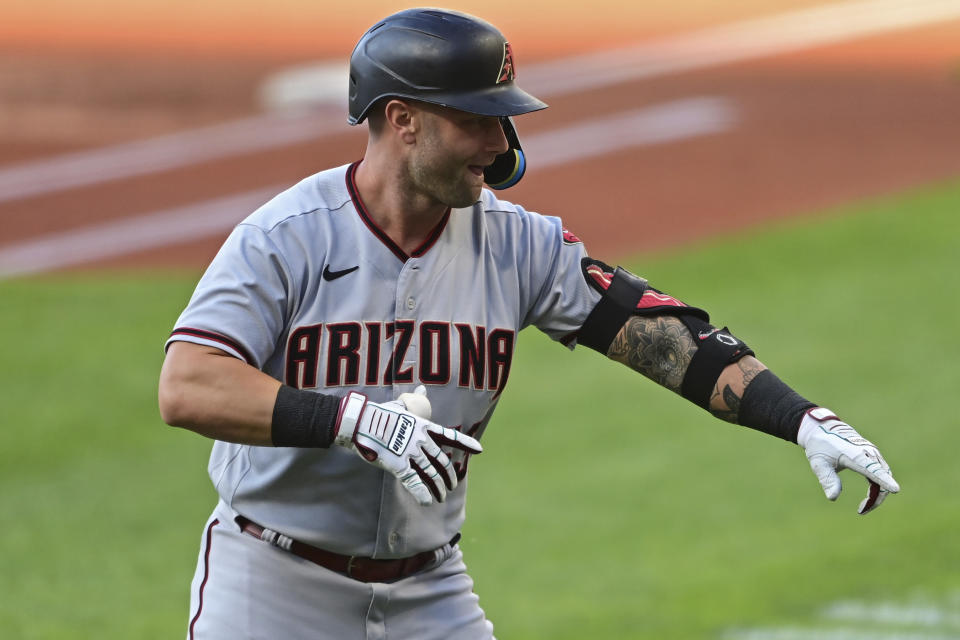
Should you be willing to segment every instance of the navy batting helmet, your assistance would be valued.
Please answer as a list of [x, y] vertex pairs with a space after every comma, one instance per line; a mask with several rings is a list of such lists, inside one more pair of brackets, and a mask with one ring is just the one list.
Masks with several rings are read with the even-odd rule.
[[356, 124], [363, 121], [374, 102], [385, 97], [411, 98], [486, 116], [510, 116], [546, 108], [546, 104], [519, 88], [515, 82], [516, 73], [511, 47], [499, 30], [487, 22], [468, 14], [446, 10], [419, 8], [398, 12], [377, 23], [364, 34], [351, 54], [349, 85], [349, 124]]
[[480, 115], [499, 117], [510, 148], [485, 170], [485, 182], [493, 188], [504, 189], [517, 183], [525, 172], [526, 162], [511, 116], [546, 108], [547, 104], [521, 89], [515, 82], [516, 70], [511, 47], [500, 31], [488, 22], [467, 14], [443, 9], [418, 8], [401, 11], [382, 20], [367, 31], [353, 50], [350, 62], [348, 122], [352, 125], [362, 122], [378, 100], [390, 97], [408, 98], [445, 106]]

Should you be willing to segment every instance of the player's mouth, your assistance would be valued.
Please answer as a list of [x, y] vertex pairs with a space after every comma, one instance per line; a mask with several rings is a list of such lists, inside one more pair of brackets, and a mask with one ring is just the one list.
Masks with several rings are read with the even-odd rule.
[[468, 165], [468, 170], [476, 176], [483, 178], [485, 169], [490, 166], [495, 162], [496, 158], [495, 156], [488, 160], [485, 158], [481, 158], [481, 163], [471, 164]]

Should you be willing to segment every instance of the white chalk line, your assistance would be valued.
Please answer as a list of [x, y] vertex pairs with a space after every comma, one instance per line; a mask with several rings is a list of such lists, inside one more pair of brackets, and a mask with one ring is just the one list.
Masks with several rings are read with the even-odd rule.
[[278, 193], [284, 187], [269, 187], [180, 207], [165, 209], [141, 216], [88, 226], [75, 230], [50, 234], [5, 248], [0, 248], [0, 280], [13, 277], [43, 272], [203, 238], [231, 228], [250, 213]]
[[[721, 635], [724, 640], [960, 640], [960, 610], [955, 603], [942, 606], [930, 601], [916, 601], [909, 603], [886, 602], [840, 601], [828, 604], [818, 615], [819, 623], [808, 627], [791, 626], [736, 629], [729, 630]], [[824, 622], [845, 625], [840, 627], [823, 627]]]
[[[522, 68], [519, 83], [531, 92], [547, 99], [617, 84], [806, 49], [900, 29], [905, 29], [960, 18], [960, 0], [858, 0], [806, 9], [704, 29], [692, 33], [618, 49], [570, 57]], [[343, 62], [334, 66], [302, 67], [286, 71], [264, 84], [267, 104], [301, 107], [293, 112], [267, 114], [211, 127], [71, 154], [0, 169], [0, 202], [19, 199], [186, 166], [230, 155], [274, 148], [350, 131], [345, 121], [346, 72]]]
[[640, 109], [636, 109], [560, 129], [525, 137], [522, 143], [531, 161], [532, 171], [606, 154], [629, 148], [667, 143], [728, 130], [737, 122], [736, 109], [730, 100], [717, 97], [702, 97], [680, 100]]
[[833, 604], [823, 611], [822, 616], [827, 619], [849, 622], [870, 622], [874, 623], [960, 629], [960, 609], [949, 611], [932, 603], [912, 604], [904, 604], [889, 602], [870, 603], [858, 601], [841, 601]]
[[0, 202], [20, 199], [198, 164], [206, 161], [298, 143], [341, 131], [347, 126], [338, 118], [320, 112], [308, 114], [275, 114], [251, 117], [202, 128], [95, 149], [65, 154], [0, 170]]
[[[814, 48], [897, 30], [907, 29], [960, 18], [960, 0], [856, 0], [851, 2], [824, 5], [708, 28], [669, 38], [586, 54], [577, 55], [520, 67], [518, 80], [525, 89], [540, 97], [552, 98], [602, 87]], [[262, 87], [261, 101], [270, 109], [302, 108], [314, 105], [335, 105], [345, 111], [347, 90], [347, 64], [338, 61], [292, 67], [269, 77]]]
[[729, 632], [723, 636], [723, 640], [958, 640], [958, 636], [954, 634], [949, 634], [907, 631], [887, 631], [854, 629], [802, 628], [782, 627], [784, 628], [754, 629]]
[[[44, 236], [6, 248], [0, 247], [0, 279], [37, 273], [192, 240], [227, 231], [287, 185], [278, 185], [185, 206], [157, 211], [141, 216]], [[735, 108], [728, 100], [715, 97], [702, 97], [677, 101], [630, 111], [532, 136], [524, 144], [533, 166], [537, 169], [564, 164], [626, 148], [661, 144], [724, 131], [737, 123]]]
[[843, 42], [887, 32], [912, 28], [960, 18], [960, 0], [857, 0], [852, 2], [823, 5], [706, 29], [668, 39], [554, 61], [539, 65], [522, 83], [531, 92], [557, 95], [599, 88], [616, 84], [788, 53]]

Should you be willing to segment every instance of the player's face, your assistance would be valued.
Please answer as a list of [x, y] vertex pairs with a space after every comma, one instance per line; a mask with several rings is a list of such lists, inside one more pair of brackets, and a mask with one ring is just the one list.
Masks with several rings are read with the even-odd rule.
[[471, 114], [456, 110], [432, 106], [423, 110], [423, 121], [415, 150], [410, 159], [410, 176], [417, 190], [448, 206], [456, 208], [471, 206], [479, 198], [483, 183], [483, 169], [494, 161], [497, 155], [506, 151], [508, 145], [498, 118]]

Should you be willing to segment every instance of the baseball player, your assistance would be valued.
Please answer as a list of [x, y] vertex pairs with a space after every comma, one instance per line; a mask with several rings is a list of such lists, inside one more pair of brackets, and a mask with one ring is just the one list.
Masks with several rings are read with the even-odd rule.
[[804, 399], [772, 374], [732, 331], [710, 325], [708, 314], [650, 286], [644, 279], [589, 257], [582, 242], [555, 219], [499, 199], [483, 185], [504, 189], [522, 178], [526, 163], [511, 117], [547, 107], [518, 86], [512, 47], [495, 27], [470, 15], [437, 9], [412, 9], [385, 18], [362, 36], [350, 59], [349, 123], [368, 122], [368, 143], [362, 160], [315, 174], [282, 193], [237, 225], [207, 270], [170, 336], [158, 390], [162, 419], [214, 439], [208, 471], [220, 498], [204, 530], [192, 588], [187, 638], [486, 639], [494, 632], [480, 607], [457, 544], [463, 519], [469, 460], [483, 451], [480, 441], [508, 380], [518, 333], [531, 324], [571, 349], [584, 345], [626, 365], [722, 418], [800, 444], [830, 500], [840, 493], [839, 469], [849, 468], [866, 477], [870, 489], [859, 510], [866, 514], [899, 488], [878, 449], [832, 412]]

